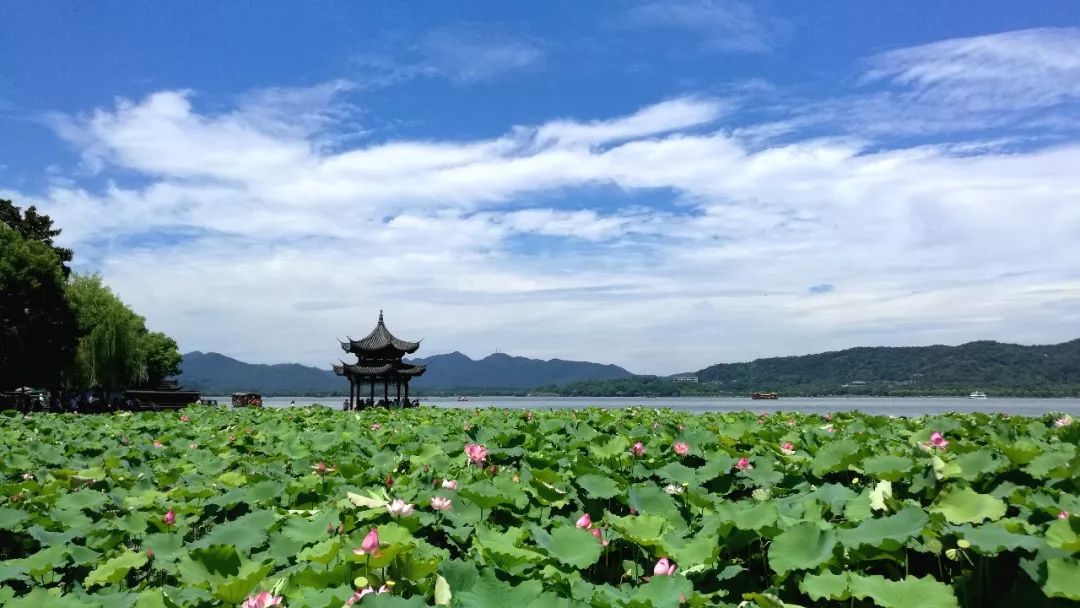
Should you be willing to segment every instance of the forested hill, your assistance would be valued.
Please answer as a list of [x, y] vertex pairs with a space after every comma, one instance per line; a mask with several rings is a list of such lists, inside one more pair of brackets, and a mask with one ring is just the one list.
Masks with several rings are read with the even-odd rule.
[[712, 365], [696, 372], [699, 383], [674, 382], [669, 378], [639, 376], [629, 380], [577, 383], [561, 387], [545, 387], [552, 393], [576, 396], [623, 395], [628, 396], [723, 395], [747, 395], [756, 391], [775, 391], [787, 396], [838, 395], [965, 395], [978, 389], [994, 396], [1080, 396], [1080, 343], [1079, 339], [1060, 344], [1028, 346], [982, 341], [955, 346], [902, 347], [862, 347], [810, 355], [759, 359], [751, 362]]

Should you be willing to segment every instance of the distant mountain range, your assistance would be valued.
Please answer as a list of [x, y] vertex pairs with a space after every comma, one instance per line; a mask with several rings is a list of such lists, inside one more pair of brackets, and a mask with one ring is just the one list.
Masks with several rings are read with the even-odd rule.
[[[506, 390], [521, 391], [543, 385], [559, 385], [573, 382], [634, 377], [630, 372], [618, 366], [556, 359], [540, 360], [497, 353], [476, 361], [459, 352], [409, 360], [429, 367], [428, 371], [411, 384], [414, 394], [459, 390], [466, 392]], [[182, 370], [179, 380], [184, 386], [201, 391], [205, 394], [228, 394], [241, 391], [258, 392], [265, 395], [345, 394], [349, 384], [329, 370], [297, 364], [250, 364], [216, 353], [205, 353], [196, 351], [183, 355]]]
[[1080, 396], [1080, 339], [1059, 344], [1029, 346], [986, 341], [977, 341], [956, 346], [894, 347], [862, 347], [810, 355], [758, 359], [750, 362], [711, 365], [697, 372], [669, 377], [639, 376], [629, 379], [573, 383], [559, 387], [540, 387], [539, 391], [568, 396], [639, 396], [748, 395], [753, 392], [775, 391], [787, 396], [842, 395], [965, 395], [977, 389], [995, 396]]

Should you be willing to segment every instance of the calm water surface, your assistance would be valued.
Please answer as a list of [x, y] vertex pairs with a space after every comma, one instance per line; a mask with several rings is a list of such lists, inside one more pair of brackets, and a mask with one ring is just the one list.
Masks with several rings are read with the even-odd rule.
[[[589, 407], [614, 408], [637, 406], [664, 408], [693, 412], [764, 411], [795, 411], [807, 413], [821, 413], [856, 410], [872, 414], [910, 416], [951, 412], [1002, 412], [1016, 415], [1037, 416], [1053, 412], [1065, 412], [1080, 417], [1080, 398], [1045, 399], [1041, 398], [991, 398], [984, 400], [950, 397], [866, 397], [784, 398], [774, 401], [757, 401], [746, 398], [634, 398], [518, 397], [476, 396], [462, 403], [451, 397], [420, 398], [422, 404], [450, 408], [497, 407], [524, 409], [577, 409]], [[317, 403], [337, 408], [341, 407], [344, 397], [317, 398], [316, 397], [266, 397], [263, 404], [270, 407], [307, 406]], [[222, 404], [229, 403], [229, 397], [211, 397]]]

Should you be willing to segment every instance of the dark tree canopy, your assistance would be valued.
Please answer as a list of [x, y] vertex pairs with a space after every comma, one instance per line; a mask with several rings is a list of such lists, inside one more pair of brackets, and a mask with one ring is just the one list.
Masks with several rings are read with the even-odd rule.
[[143, 349], [145, 353], [147, 373], [147, 384], [153, 387], [166, 378], [179, 375], [181, 371], [180, 367], [182, 359], [177, 343], [170, 337], [160, 332], [148, 332], [143, 337]]
[[10, 389], [22, 385], [41, 387], [59, 387], [62, 371], [68, 368], [73, 359], [78, 335], [78, 327], [74, 313], [67, 298], [61, 260], [56, 251], [39, 239], [27, 238], [6, 223], [0, 225], [0, 389]]
[[25, 239], [39, 242], [51, 248], [56, 254], [62, 266], [62, 271], [65, 278], [69, 275], [70, 271], [68, 264], [72, 261], [73, 254], [70, 249], [57, 247], [52, 239], [60, 234], [61, 229], [54, 229], [52, 219], [47, 215], [39, 214], [34, 206], [30, 206], [23, 212], [10, 200], [0, 199], [0, 222], [15, 230]]

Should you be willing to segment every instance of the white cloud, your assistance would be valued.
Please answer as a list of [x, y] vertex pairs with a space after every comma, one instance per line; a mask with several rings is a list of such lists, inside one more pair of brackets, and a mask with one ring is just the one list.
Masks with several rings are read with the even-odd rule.
[[872, 58], [864, 79], [869, 81], [884, 80], [910, 88], [918, 97], [942, 103], [957, 104], [974, 111], [1030, 109], [1077, 101], [1080, 97], [1080, 28], [1042, 28], [1014, 31], [974, 37], [952, 39], [886, 52]]
[[[326, 364], [336, 356], [333, 339], [366, 331], [376, 309], [387, 308], [392, 328], [409, 337], [424, 336], [427, 354], [459, 350], [482, 356], [496, 347], [522, 355], [613, 361], [644, 372], [683, 372], [718, 361], [874, 343], [907, 344], [989, 338], [1051, 343], [1080, 335], [1080, 248], [1074, 236], [1080, 231], [1080, 142], [1016, 150], [980, 140], [895, 149], [848, 138], [797, 139], [781, 144], [748, 137], [723, 123], [728, 101], [687, 97], [667, 100], [625, 116], [507, 127], [503, 136], [467, 141], [389, 141], [328, 148], [319, 144], [342, 110], [331, 95], [341, 84], [300, 91], [263, 92], [311, 119], [297, 128], [283, 128], [279, 114], [247, 102], [219, 114], [197, 110], [190, 92], [166, 91], [80, 116], [55, 119], [58, 131], [101, 169], [140, 173], [144, 183], [87, 190], [63, 183], [40, 195], [12, 194], [53, 214], [81, 262], [101, 270], [111, 284], [156, 327], [176, 335], [185, 349], [216, 350], [251, 360]], [[595, 185], [613, 197], [597, 203]], [[827, 293], [810, 293], [812, 286], [833, 285]], [[671, 192], [658, 204], [648, 194]]]

